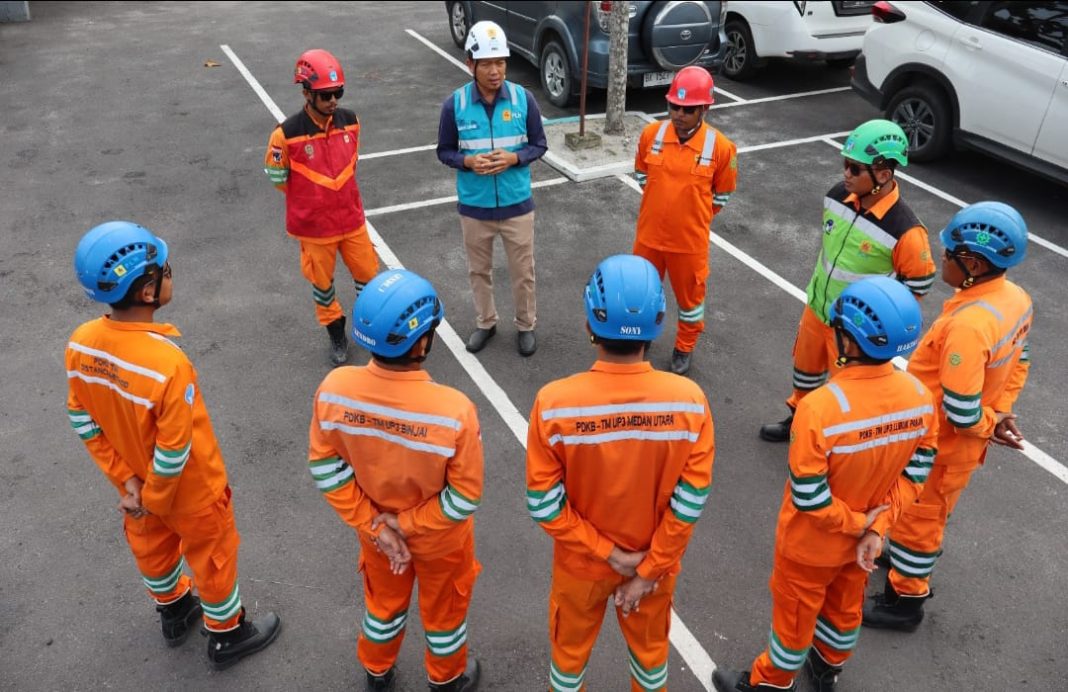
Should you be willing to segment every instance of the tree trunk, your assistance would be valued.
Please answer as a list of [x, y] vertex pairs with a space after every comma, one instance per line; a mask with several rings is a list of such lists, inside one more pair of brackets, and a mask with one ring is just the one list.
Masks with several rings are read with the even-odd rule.
[[620, 135], [624, 133], [624, 116], [626, 97], [626, 89], [628, 57], [627, 52], [629, 13], [630, 2], [614, 0], [609, 20], [610, 28], [609, 71], [606, 116], [604, 134]]

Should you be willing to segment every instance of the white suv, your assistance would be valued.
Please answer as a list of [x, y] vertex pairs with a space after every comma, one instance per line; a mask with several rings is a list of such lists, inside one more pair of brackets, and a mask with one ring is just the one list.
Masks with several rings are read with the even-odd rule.
[[820, 1], [796, 2], [731, 0], [727, 5], [726, 32], [728, 46], [723, 68], [724, 74], [734, 80], [742, 81], [754, 75], [767, 58], [792, 58], [802, 60], [824, 60], [833, 67], [848, 67], [860, 51], [865, 32], [872, 23], [872, 0]]
[[862, 55], [857, 58], [851, 86], [904, 128], [910, 139], [910, 160], [929, 161], [948, 153], [953, 143], [968, 146], [1062, 182], [1068, 181], [1068, 1], [1022, 2], [877, 2], [872, 10], [876, 21], [865, 36]]

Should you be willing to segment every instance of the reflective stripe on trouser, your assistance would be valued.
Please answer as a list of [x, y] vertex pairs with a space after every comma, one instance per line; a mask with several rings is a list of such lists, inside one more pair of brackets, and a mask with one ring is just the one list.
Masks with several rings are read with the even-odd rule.
[[[941, 550], [946, 523], [976, 467], [971, 465], [944, 464], [942, 460], [943, 449], [939, 449], [938, 456], [917, 501], [903, 509], [889, 536], [889, 556], [891, 561], [890, 582], [896, 592], [903, 595], [921, 596], [928, 594], [930, 577]], [[940, 435], [939, 445], [946, 439]]]
[[678, 306], [678, 326], [674, 349], [685, 352], [692, 352], [704, 328], [705, 301], [709, 267], [707, 253], [697, 254], [664, 252], [635, 241], [632, 253], [650, 261], [656, 268], [662, 280], [666, 272]]
[[809, 647], [814, 645], [824, 660], [834, 666], [841, 666], [851, 656], [859, 635], [867, 575], [855, 562], [833, 567], [812, 566], [790, 560], [777, 551], [769, 584], [773, 602], [772, 625], [767, 648], [754, 661], [750, 678], [753, 685], [764, 683], [787, 688], [804, 663]]
[[815, 312], [807, 305], [801, 316], [793, 349], [793, 391], [786, 403], [791, 409], [795, 409], [802, 398], [826, 382], [839, 369], [835, 363], [838, 355], [833, 329], [822, 322]]
[[378, 261], [365, 226], [355, 233], [327, 243], [316, 243], [304, 239], [300, 241], [302, 275], [312, 284], [312, 294], [319, 323], [324, 326], [331, 323], [345, 314], [336, 297], [334, 281], [336, 258], [339, 253], [357, 285], [357, 291], [378, 273]]
[[[549, 689], [555, 692], [576, 692], [583, 689], [586, 666], [603, 621], [605, 608], [616, 587], [626, 580], [621, 576], [597, 580], [580, 579], [554, 564], [549, 603], [549, 631], [551, 652]], [[675, 581], [675, 576], [664, 576], [655, 591], [641, 600], [640, 609], [623, 618], [621, 609], [616, 609], [618, 621], [628, 648], [628, 659], [625, 664], [632, 692], [648, 692], [666, 688], [668, 668], [670, 611]], [[625, 662], [619, 660], [620, 680]], [[616, 689], [620, 686], [613, 681], [607, 687]]]
[[426, 560], [414, 555], [410, 568], [401, 575], [391, 574], [388, 559], [361, 535], [359, 568], [363, 575], [365, 612], [357, 645], [357, 655], [362, 666], [372, 674], [383, 674], [395, 664], [405, 634], [407, 615], [415, 579], [419, 582], [418, 594], [420, 614], [426, 634], [425, 665], [429, 681], [438, 684], [448, 682], [462, 674], [467, 662], [467, 637], [466, 618], [474, 584], [482, 567], [475, 558], [473, 533], [469, 533], [466, 543], [459, 549], [442, 557]]
[[193, 573], [193, 580], [202, 602], [206, 628], [217, 631], [224, 631], [237, 627], [241, 609], [237, 578], [238, 547], [240, 540], [236, 527], [230, 499], [230, 489], [226, 488], [224, 494], [213, 504], [192, 514], [163, 516], [149, 515], [136, 519], [127, 514], [124, 520], [125, 534], [149, 594], [157, 603], [167, 604], [184, 595], [190, 586], [190, 579], [181, 572], [184, 565]]
[[529, 331], [534, 329], [536, 322], [534, 233], [534, 211], [523, 215], [503, 220], [481, 220], [461, 215], [460, 221], [468, 268], [468, 275], [476, 311], [476, 326], [481, 329], [487, 329], [495, 325], [498, 319], [493, 290], [493, 248], [496, 237], [500, 237], [505, 251], [515, 313], [514, 323], [519, 331]]

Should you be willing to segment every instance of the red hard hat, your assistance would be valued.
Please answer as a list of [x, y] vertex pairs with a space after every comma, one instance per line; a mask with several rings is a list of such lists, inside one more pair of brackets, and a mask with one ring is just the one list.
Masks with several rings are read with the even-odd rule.
[[713, 78], [707, 70], [700, 66], [692, 65], [681, 69], [674, 77], [666, 97], [668, 102], [676, 105], [691, 106], [710, 105], [714, 103], [713, 86]]
[[294, 83], [300, 83], [312, 91], [344, 86], [344, 74], [340, 63], [330, 52], [320, 49], [312, 49], [301, 54], [296, 63], [294, 78]]

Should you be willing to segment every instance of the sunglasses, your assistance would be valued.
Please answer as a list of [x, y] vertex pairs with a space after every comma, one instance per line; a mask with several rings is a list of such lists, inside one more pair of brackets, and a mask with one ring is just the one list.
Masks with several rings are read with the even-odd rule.
[[700, 106], [684, 106], [668, 102], [668, 109], [671, 111], [680, 111], [687, 115], [691, 115], [697, 112]]
[[316, 96], [324, 101], [329, 101], [335, 98], [339, 100], [344, 96], [344, 87], [331, 91], [315, 91]]
[[844, 170], [848, 171], [850, 175], [856, 177], [862, 174], [861, 173], [866, 171], [866, 167], [864, 167], [860, 164], [848, 161], [844, 161]]

